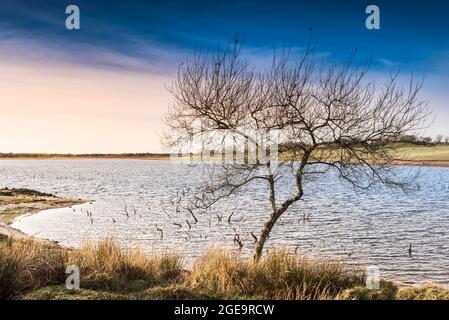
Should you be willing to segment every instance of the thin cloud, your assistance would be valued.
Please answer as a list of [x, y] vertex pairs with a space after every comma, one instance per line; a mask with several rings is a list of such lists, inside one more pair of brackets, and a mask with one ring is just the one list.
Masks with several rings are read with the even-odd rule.
[[379, 62], [385, 66], [389, 67], [398, 66], [401, 64], [397, 62], [394, 62], [394, 61], [384, 58], [380, 58], [376, 60], [380, 61]]
[[12, 37], [11, 31], [0, 33], [0, 59], [7, 61], [24, 61], [36, 63], [49, 62], [54, 65], [63, 64], [85, 66], [93, 68], [120, 70], [124, 71], [163, 74], [171, 73], [175, 71], [176, 61], [180, 61], [186, 53], [181, 50], [174, 48], [167, 48], [154, 43], [135, 43], [129, 46], [128, 53], [104, 46], [96, 46], [91, 44], [75, 42], [74, 43], [66, 42], [60, 43], [53, 41], [41, 41], [26, 39], [19, 37]]

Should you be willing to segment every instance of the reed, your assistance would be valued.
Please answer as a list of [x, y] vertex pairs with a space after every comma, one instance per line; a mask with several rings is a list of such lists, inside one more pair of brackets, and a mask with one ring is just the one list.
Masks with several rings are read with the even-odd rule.
[[113, 238], [107, 238], [96, 244], [87, 243], [78, 250], [74, 250], [69, 256], [69, 263], [79, 267], [81, 276], [81, 286], [91, 289], [101, 289], [112, 290], [129, 289], [136, 281], [140, 281], [141, 286], [150, 286], [171, 283], [181, 276], [182, 270], [182, 261], [179, 256], [167, 254], [161, 255], [147, 255], [138, 250], [123, 250]]
[[2, 241], [0, 244], [0, 299], [7, 299], [22, 293], [40, 288], [49, 285], [64, 283], [66, 276], [65, 272], [67, 257], [67, 251], [56, 246], [46, 245], [41, 244], [28, 240], [21, 240], [19, 241]]
[[[337, 299], [403, 299], [448, 298], [447, 292], [439, 288], [402, 289], [397, 292], [397, 287], [389, 281], [381, 280], [381, 290], [370, 290], [364, 287], [364, 272], [357, 269], [349, 268], [340, 262], [321, 259], [310, 259], [284, 249], [273, 250], [266, 254], [258, 261], [243, 256], [238, 252], [221, 248], [212, 248], [205, 251], [188, 270], [184, 269], [183, 259], [179, 255], [169, 254], [146, 254], [141, 251], [124, 249], [112, 238], [107, 238], [95, 244], [87, 243], [79, 249], [65, 249], [58, 246], [29, 240], [14, 240], [4, 239], [0, 241], [0, 299], [26, 298], [31, 299], [204, 299], [286, 299], [290, 300]], [[74, 264], [80, 269], [81, 290], [67, 290], [64, 285], [67, 276], [65, 272], [67, 266]]]
[[241, 296], [248, 297], [257, 297], [267, 299], [332, 299], [344, 290], [359, 285], [363, 283], [364, 275], [361, 271], [347, 269], [342, 263], [325, 260], [314, 260], [303, 258], [284, 249], [275, 250], [267, 254], [258, 262], [251, 259], [246, 259], [238, 254], [217, 249], [213, 249], [206, 252], [195, 264], [190, 277], [191, 285], [199, 289], [218, 293], [223, 296], [233, 298]]

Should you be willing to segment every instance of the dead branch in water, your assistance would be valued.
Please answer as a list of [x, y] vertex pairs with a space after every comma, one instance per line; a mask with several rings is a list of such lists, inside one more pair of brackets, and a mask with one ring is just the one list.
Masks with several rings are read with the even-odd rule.
[[229, 215], [228, 220], [228, 224], [232, 224], [231, 221], [232, 216], [234, 215], [234, 211]]
[[251, 236], [252, 236], [255, 242], [256, 244], [258, 240], [258, 239], [256, 235], [252, 232], [251, 231]]
[[189, 208], [187, 208], [187, 209], [194, 219], [195, 223], [195, 225], [198, 221], [198, 220], [193, 212], [194, 211]]
[[164, 235], [163, 230], [161, 228], [160, 229], [156, 223], [155, 227], [156, 226], [157, 231], [159, 231], [161, 235], [161, 241], [163, 239]]
[[240, 241], [240, 236], [235, 228], [233, 228], [233, 229], [235, 233], [234, 238], [234, 243], [235, 243], [239, 246], [239, 250], [241, 250], [243, 248], [243, 244], [241, 240]]

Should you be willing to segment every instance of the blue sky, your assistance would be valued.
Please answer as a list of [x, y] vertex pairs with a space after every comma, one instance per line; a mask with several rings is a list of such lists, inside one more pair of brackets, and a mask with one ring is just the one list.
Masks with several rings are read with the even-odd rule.
[[[449, 2], [441, 0], [413, 1], [398, 0], [382, 1], [320, 0], [302, 1], [116, 1], [46, 0], [42, 1], [22, 0], [2, 0], [0, 8], [0, 62], [7, 64], [31, 63], [45, 65], [61, 65], [93, 70], [110, 70], [118, 77], [122, 73], [137, 73], [162, 77], [161, 81], [169, 81], [176, 66], [196, 49], [213, 49], [237, 36], [245, 41], [245, 47], [254, 58], [269, 57], [274, 49], [289, 46], [300, 48], [306, 45], [310, 27], [319, 52], [332, 61], [341, 61], [356, 47], [361, 58], [372, 58], [372, 70], [377, 73], [400, 70], [404, 74], [426, 75], [424, 93], [438, 115], [433, 128], [429, 131], [430, 135], [441, 133], [448, 136], [449, 109], [447, 87], [449, 83]], [[81, 30], [65, 30], [65, 7], [70, 4], [78, 5], [81, 12]], [[381, 30], [366, 30], [365, 25], [365, 8], [372, 3], [380, 7]], [[134, 149], [126, 151], [145, 151], [146, 145]], [[150, 150], [157, 150], [156, 144], [151, 144]], [[153, 114], [160, 116], [160, 109]]]
[[[379, 64], [394, 65], [419, 68], [447, 64], [443, 59], [449, 50], [449, 2], [441, 0], [435, 0], [415, 2], [402, 0], [378, 1], [326, 1], [322, 0], [306, 1], [157, 1], [81, 1], [49, 0], [43, 1], [3, 0], [0, 12], [0, 27], [4, 36], [36, 41], [46, 45], [72, 48], [80, 44], [147, 59], [150, 63], [153, 58], [146, 49], [154, 45], [169, 50], [200, 48], [212, 48], [231, 39], [237, 34], [250, 47], [272, 50], [286, 45], [303, 46], [307, 40], [309, 28], [313, 28], [313, 36], [321, 51], [330, 52], [334, 57], [345, 56], [353, 48], [357, 47], [362, 54], [374, 57]], [[81, 8], [82, 28], [78, 32], [68, 32], [64, 27], [65, 17], [64, 10], [68, 4], [76, 4]], [[377, 4], [381, 12], [381, 30], [366, 30], [364, 22], [366, 17], [365, 9], [368, 4]]]

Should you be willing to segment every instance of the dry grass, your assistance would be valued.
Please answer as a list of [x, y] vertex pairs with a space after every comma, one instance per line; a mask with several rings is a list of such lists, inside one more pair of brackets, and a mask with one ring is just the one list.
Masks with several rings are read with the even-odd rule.
[[[87, 244], [76, 250], [65, 249], [55, 246], [31, 241], [0, 239], [0, 299], [24, 298], [29, 299], [232, 299], [346, 299], [356, 300], [403, 299], [409, 300], [438, 299], [449, 299], [449, 291], [437, 286], [413, 287], [399, 289], [390, 282], [382, 280], [380, 290], [370, 290], [364, 287], [364, 272], [357, 270], [349, 269], [339, 262], [324, 260], [313, 260], [302, 258], [283, 249], [267, 253], [258, 263], [232, 251], [217, 248], [206, 251], [193, 265], [190, 271], [183, 270], [182, 260], [179, 256], [167, 254], [149, 256], [137, 250], [124, 250], [110, 237], [96, 244]], [[69, 264], [78, 265], [81, 273], [81, 290], [67, 290], [64, 285], [67, 276], [64, 271]]]
[[449, 161], [449, 145], [440, 144], [436, 145], [426, 146], [411, 144], [398, 144], [397, 152], [400, 157], [400, 159], [414, 161]]
[[376, 289], [369, 289], [365, 286], [359, 286], [352, 288], [347, 289], [341, 292], [337, 297], [337, 299], [342, 300], [392, 300], [396, 299], [396, 296], [398, 289], [392, 282], [381, 280], [380, 283], [379, 289], [375, 290]]
[[129, 284], [137, 281], [141, 281], [141, 285], [145, 285], [149, 286], [169, 283], [174, 281], [182, 275], [182, 262], [180, 257], [176, 255], [160, 255], [148, 256], [137, 250], [122, 250], [116, 242], [111, 238], [107, 238], [95, 245], [89, 244], [84, 245], [80, 250], [74, 250], [69, 256], [69, 264], [77, 265], [80, 269], [81, 277], [81, 286], [91, 289], [120, 290], [125, 288], [129, 290]]
[[68, 265], [74, 264], [80, 268], [81, 278], [81, 287], [91, 289], [99, 289], [109, 291], [125, 291], [142, 290], [154, 285], [164, 285], [169, 284], [181, 276], [182, 270], [181, 258], [173, 255], [147, 256], [138, 251], [131, 251], [121, 250], [116, 242], [109, 238], [95, 245], [87, 244], [79, 250], [71, 250], [26, 240], [1, 240], [0, 245], [0, 299], [8, 299], [49, 285], [64, 284], [67, 276], [65, 272]]
[[30, 241], [20, 240], [22, 241], [3, 241], [0, 244], [0, 299], [6, 299], [15, 296], [24, 292], [30, 291], [47, 285], [64, 283], [65, 279], [66, 257], [66, 251], [55, 246], [47, 246]]
[[421, 287], [404, 287], [399, 290], [397, 295], [397, 299], [402, 300], [449, 300], [449, 290], [438, 286], [432, 285], [429, 285]]
[[255, 297], [267, 299], [332, 299], [343, 290], [363, 283], [364, 276], [362, 272], [346, 269], [341, 263], [328, 261], [314, 261], [298, 257], [283, 249], [267, 254], [257, 263], [250, 259], [245, 259], [228, 251], [218, 250], [211, 250], [205, 253], [203, 257], [199, 259], [193, 268], [190, 280], [193, 287], [211, 292], [215, 292], [225, 297]]

